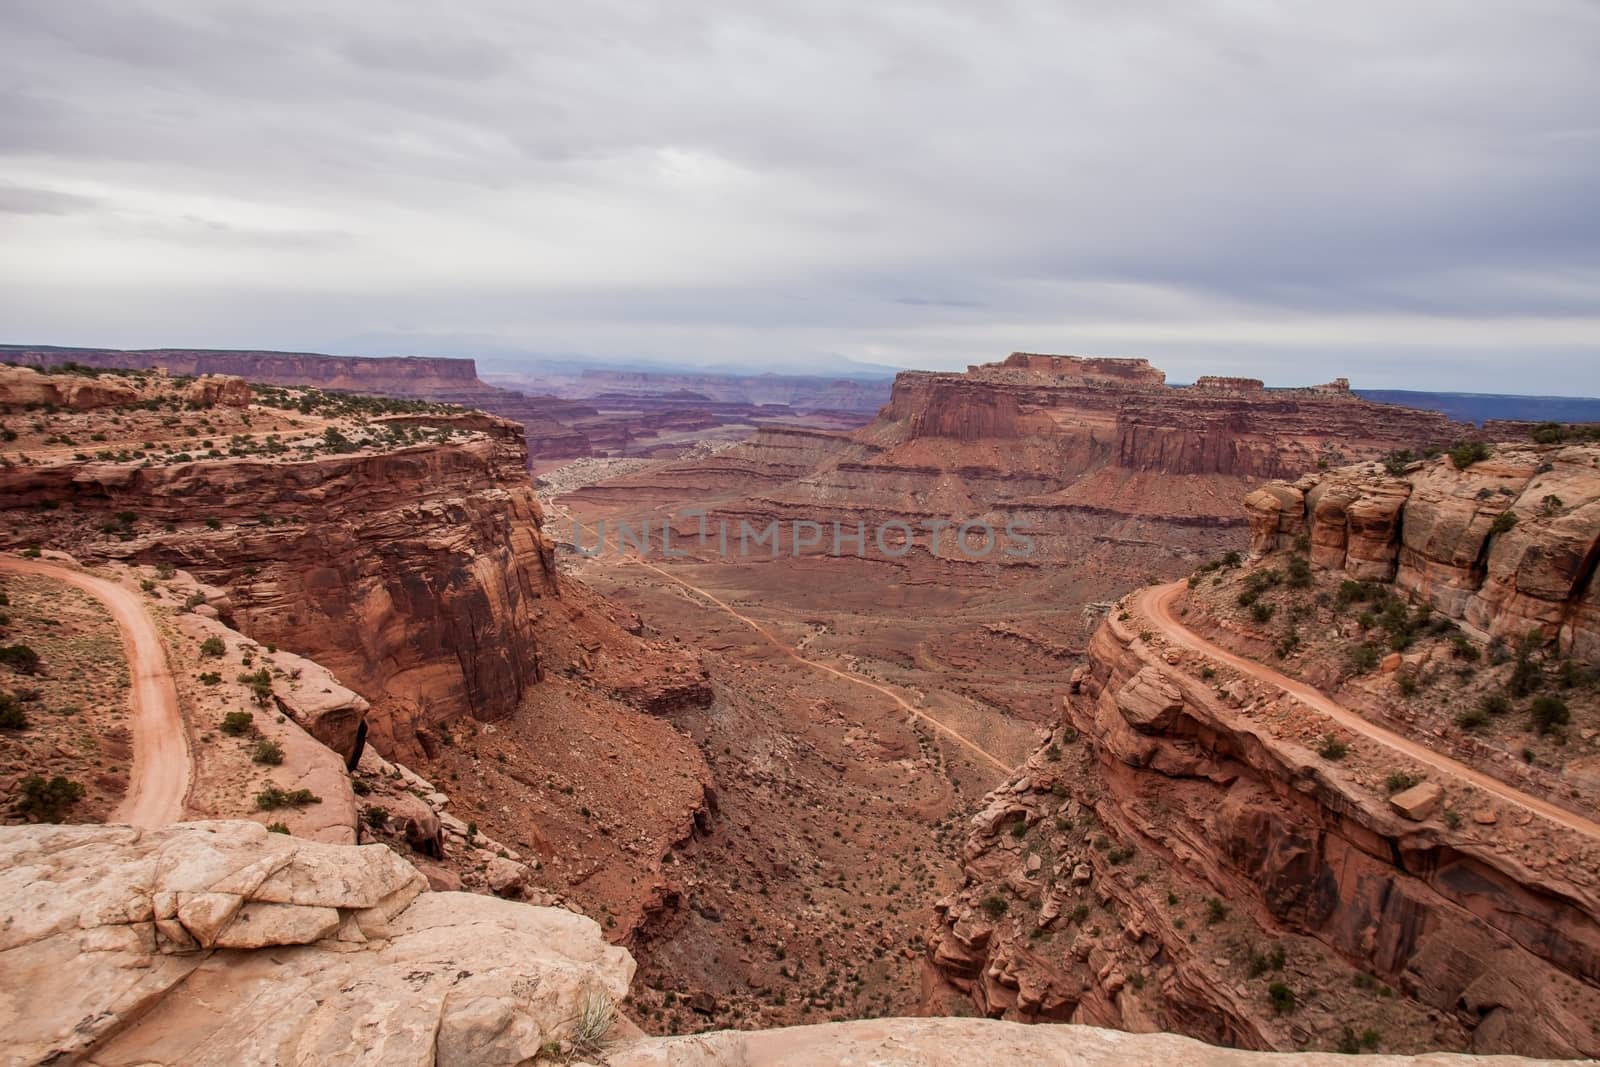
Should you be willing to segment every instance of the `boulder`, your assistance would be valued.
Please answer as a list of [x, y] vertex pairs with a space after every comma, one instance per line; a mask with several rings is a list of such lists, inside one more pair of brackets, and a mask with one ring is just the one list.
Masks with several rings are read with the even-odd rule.
[[1389, 797], [1390, 807], [1404, 818], [1414, 821], [1420, 821], [1429, 817], [1438, 809], [1443, 797], [1443, 788], [1437, 782], [1424, 782]]

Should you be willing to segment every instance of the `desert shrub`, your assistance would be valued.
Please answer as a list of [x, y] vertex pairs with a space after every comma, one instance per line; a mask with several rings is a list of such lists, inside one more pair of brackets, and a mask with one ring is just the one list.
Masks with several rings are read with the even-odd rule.
[[1349, 657], [1351, 668], [1358, 673], [1364, 673], [1373, 669], [1379, 664], [1381, 658], [1378, 649], [1370, 644], [1364, 643], [1354, 647], [1350, 650]]
[[214, 672], [204, 672], [198, 675], [198, 680], [204, 685], [209, 687], [220, 684], [222, 679], [220, 673]]
[[272, 702], [273, 694], [271, 673], [265, 666], [252, 673], [241, 674], [239, 679], [251, 688], [253, 697], [258, 706], [267, 707]]
[[1312, 571], [1310, 562], [1304, 555], [1294, 555], [1289, 560], [1287, 582], [1290, 587], [1297, 588], [1304, 588], [1312, 585]]
[[1448, 454], [1453, 465], [1459, 470], [1464, 470], [1475, 464], [1488, 459], [1492, 453], [1490, 447], [1482, 441], [1459, 441], [1448, 450]]
[[1386, 777], [1385, 784], [1387, 792], [1391, 794], [1402, 792], [1419, 784], [1422, 779], [1405, 772], [1393, 772]]
[[6, 666], [19, 673], [30, 675], [37, 673], [41, 660], [39, 654], [30, 646], [23, 644], [0, 646], [0, 665]]
[[213, 635], [205, 639], [200, 646], [200, 650], [203, 655], [213, 657], [223, 656], [227, 651], [225, 643], [221, 637]]
[[1563, 427], [1558, 422], [1543, 422], [1531, 432], [1531, 437], [1536, 443], [1547, 444], [1558, 444], [1566, 437]]
[[1009, 909], [1009, 902], [1004, 898], [997, 895], [990, 895], [981, 902], [981, 906], [991, 920], [997, 920], [1005, 915]]
[[29, 723], [28, 718], [21, 704], [12, 694], [0, 693], [0, 728], [16, 730], [25, 729]]
[[1397, 685], [1402, 696], [1408, 698], [1414, 696], [1421, 688], [1423, 679], [1421, 673], [1414, 668], [1408, 667], [1397, 672], [1396, 677]]
[[1126, 846], [1113, 849], [1107, 854], [1107, 859], [1110, 864], [1119, 866], [1127, 863], [1135, 856], [1136, 850], [1131, 846]]
[[1236, 598], [1237, 602], [1240, 606], [1249, 607], [1255, 605], [1259, 598], [1259, 591], [1252, 588], [1241, 591]]
[[1512, 706], [1510, 699], [1503, 693], [1490, 693], [1483, 696], [1478, 706], [1486, 715], [1497, 716], [1506, 714], [1511, 710]]
[[1490, 527], [1490, 535], [1499, 535], [1508, 532], [1516, 526], [1519, 516], [1513, 511], [1507, 510], [1497, 515]]
[[1252, 605], [1251, 610], [1252, 617], [1258, 622], [1263, 623], [1268, 622], [1273, 616], [1276, 610], [1273, 604], [1262, 602], [1258, 602]]
[[1290, 987], [1279, 980], [1269, 985], [1267, 992], [1268, 999], [1276, 1014], [1285, 1014], [1295, 1010], [1297, 1003], [1296, 995]]
[[84, 786], [61, 775], [52, 776], [48, 781], [38, 774], [31, 774], [22, 779], [17, 810], [32, 821], [47, 822], [58, 821], [65, 811], [80, 801], [84, 794]]
[[1410, 450], [1399, 450], [1388, 453], [1381, 461], [1387, 473], [1393, 476], [1399, 476], [1405, 473], [1406, 468], [1418, 459]]
[[1533, 723], [1540, 734], [1547, 734], [1557, 726], [1567, 724], [1570, 720], [1570, 711], [1565, 701], [1557, 697], [1549, 695], [1540, 695], [1534, 699], [1530, 711]]
[[1373, 583], [1351, 580], [1344, 580], [1341, 584], [1337, 594], [1337, 600], [1342, 605], [1358, 602], [1365, 602], [1378, 599], [1380, 594], [1380, 588]]
[[1474, 662], [1480, 659], [1481, 653], [1475, 644], [1464, 635], [1457, 633], [1450, 639], [1451, 647], [1451, 655], [1455, 658], [1470, 662]]
[[1456, 715], [1455, 720], [1457, 726], [1465, 730], [1474, 730], [1480, 728], [1488, 722], [1488, 715], [1481, 705], [1463, 709]]
[[290, 835], [287, 825], [281, 822], [274, 822], [267, 824], [266, 830], [270, 833], [274, 833], [286, 835]]
[[221, 521], [215, 518], [209, 518], [205, 520], [205, 527], [210, 530], [219, 530], [221, 527]]
[[1241, 553], [1235, 550], [1225, 554], [1222, 560], [1222, 566], [1226, 568], [1236, 568], [1240, 566], [1242, 562], [1242, 557]]
[[175, 568], [172, 564], [165, 562], [157, 564], [155, 570], [158, 578], [164, 580], [168, 580], [175, 576]]
[[1348, 753], [1348, 745], [1341, 739], [1331, 734], [1326, 734], [1323, 738], [1322, 744], [1317, 751], [1322, 758], [1332, 761], [1342, 760]]
[[284, 752], [280, 745], [270, 740], [263, 739], [257, 741], [252, 752], [252, 759], [254, 763], [274, 766], [283, 764]]
[[321, 798], [317, 796], [308, 789], [284, 790], [275, 786], [269, 786], [256, 795], [256, 805], [259, 810], [272, 810], [284, 807], [298, 807], [321, 802]]
[[1229, 910], [1218, 897], [1207, 898], [1207, 925], [1215, 925], [1225, 920], [1229, 914]]
[[253, 715], [247, 711], [234, 711], [226, 713], [223, 719], [220, 728], [223, 733], [230, 736], [240, 736], [249, 732], [253, 727]]
[[1531, 633], [1527, 638], [1520, 642], [1515, 653], [1513, 670], [1507, 682], [1507, 690], [1512, 697], [1526, 697], [1542, 688], [1544, 683], [1543, 665], [1534, 659], [1534, 654], [1542, 639]]
[[363, 814], [363, 818], [367, 825], [375, 830], [381, 830], [386, 827], [389, 816], [387, 809], [381, 806], [374, 806], [367, 809]]
[[1205, 680], [1211, 680], [1215, 678], [1216, 672], [1214, 668], [1210, 666], [1205, 666], [1201, 668], [1200, 677]]

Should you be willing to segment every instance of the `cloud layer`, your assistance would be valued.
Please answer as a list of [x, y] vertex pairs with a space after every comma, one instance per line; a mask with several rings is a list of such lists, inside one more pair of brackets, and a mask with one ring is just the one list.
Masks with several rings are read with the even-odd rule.
[[275, 3], [17, 0], [0, 9], [0, 326], [1, 340], [126, 345], [184, 344], [398, 352], [511, 351], [818, 367], [837, 357], [910, 366], [955, 367], [1021, 349], [1152, 356], [1177, 381], [1203, 372], [1250, 373], [1285, 385], [1346, 373], [1359, 385], [1600, 394], [1600, 7], [1591, 0], [1308, 4], [1255, 2], [735, 3]]

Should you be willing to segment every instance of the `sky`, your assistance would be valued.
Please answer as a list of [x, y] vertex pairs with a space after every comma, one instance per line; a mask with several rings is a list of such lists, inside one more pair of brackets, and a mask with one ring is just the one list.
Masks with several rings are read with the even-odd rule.
[[1600, 396], [1600, 3], [1595, 0], [1347, 0], [1338, 4], [1243, 0], [764, 2], [544, 2], [9, 0], [0, 5], [0, 342], [123, 347], [251, 347], [370, 354], [478, 355], [501, 365], [532, 355], [817, 371], [863, 363], [948, 370], [1018, 350], [1148, 357], [1178, 382], [1206, 373], [1253, 375], [1283, 386], [1349, 376], [1357, 386]]

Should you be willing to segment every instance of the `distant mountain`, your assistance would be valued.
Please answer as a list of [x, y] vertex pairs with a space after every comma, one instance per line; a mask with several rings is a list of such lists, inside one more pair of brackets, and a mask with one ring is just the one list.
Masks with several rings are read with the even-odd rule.
[[1456, 420], [1480, 424], [1490, 419], [1542, 422], [1600, 422], [1600, 398], [1411, 391], [1407, 390], [1355, 389], [1356, 393], [1369, 400], [1441, 412]]

